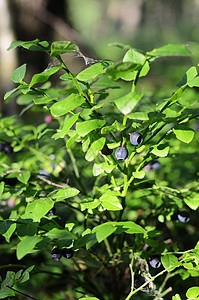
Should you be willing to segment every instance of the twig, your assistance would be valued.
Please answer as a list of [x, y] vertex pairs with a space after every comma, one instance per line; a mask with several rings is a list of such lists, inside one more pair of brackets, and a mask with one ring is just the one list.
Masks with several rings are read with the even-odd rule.
[[37, 299], [20, 291], [17, 290], [11, 287], [7, 284], [4, 286], [14, 291], [15, 292], [16, 292], [22, 295], [32, 299], [37, 300]]

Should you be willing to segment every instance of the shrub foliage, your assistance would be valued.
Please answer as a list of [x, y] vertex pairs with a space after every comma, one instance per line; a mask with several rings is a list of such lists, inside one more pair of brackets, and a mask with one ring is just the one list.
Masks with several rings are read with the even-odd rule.
[[[198, 187], [198, 150], [197, 121], [199, 114], [198, 92], [199, 82], [197, 68], [194, 66], [189, 69], [177, 85], [173, 82], [173, 92], [164, 90], [164, 96], [153, 95], [142, 87], [142, 77], [150, 78], [151, 64], [160, 62], [159, 58], [167, 56], [192, 56], [184, 45], [169, 45], [147, 52], [143, 52], [124, 45], [126, 52], [122, 61], [116, 63], [109, 60], [95, 60], [85, 57], [74, 43], [65, 41], [55, 42], [50, 45], [46, 42], [37, 40], [31, 41], [13, 41], [8, 50], [21, 47], [31, 51], [43, 51], [54, 58], [52, 63], [42, 72], [33, 76], [29, 82], [25, 81], [27, 64], [23, 64], [14, 71], [11, 77], [16, 87], [5, 95], [5, 102], [15, 98], [21, 109], [20, 116], [0, 117], [0, 173], [1, 215], [0, 220], [2, 273], [0, 298], [10, 298], [22, 295], [34, 299], [133, 299], [134, 294], [139, 299], [148, 299], [149, 295], [161, 300], [168, 295], [169, 299], [178, 300], [185, 296], [189, 299], [199, 299], [199, 290], [195, 280], [199, 274], [198, 211], [199, 204]], [[62, 55], [71, 52], [84, 58], [87, 67], [78, 74], [72, 74], [65, 64]], [[59, 78], [58, 83], [53, 85], [55, 75]]]

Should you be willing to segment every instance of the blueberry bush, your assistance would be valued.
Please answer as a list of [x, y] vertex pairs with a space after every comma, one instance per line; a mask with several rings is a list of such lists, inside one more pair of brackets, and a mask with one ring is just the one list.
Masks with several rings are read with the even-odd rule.
[[[191, 57], [192, 53], [186, 46], [169, 44], [147, 52], [140, 51], [125, 45], [118, 45], [124, 49], [125, 54], [122, 61], [96, 60], [84, 56], [74, 43], [66, 41], [53, 42], [50, 46], [46, 41], [35, 40], [31, 41], [13, 41], [8, 50], [21, 47], [27, 51], [42, 51], [52, 57], [52, 61], [44, 71], [28, 79], [25, 63], [12, 72], [11, 79], [17, 85], [5, 94], [5, 103], [15, 98], [20, 108], [19, 114], [0, 118], [0, 189], [1, 277], [0, 299], [72, 299], [103, 300], [156, 299], [199, 299], [198, 278], [199, 274], [198, 209], [199, 205], [198, 168], [199, 159], [198, 150], [198, 128], [199, 106], [198, 98], [199, 78], [196, 65], [189, 68], [178, 83], [173, 81], [173, 91], [164, 90], [164, 95], [160, 96], [147, 91], [142, 85], [143, 79], [150, 82], [150, 69], [154, 63], [161, 63], [162, 57]], [[62, 54], [72, 53], [85, 59], [86, 68], [78, 74], [73, 74], [64, 62]]]

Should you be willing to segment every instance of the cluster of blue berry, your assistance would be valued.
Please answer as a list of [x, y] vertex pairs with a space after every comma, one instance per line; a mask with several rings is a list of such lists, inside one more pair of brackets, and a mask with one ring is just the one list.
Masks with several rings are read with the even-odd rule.
[[[128, 156], [128, 152], [127, 148], [126, 148], [123, 146], [119, 147], [118, 147], [115, 152], [115, 156], [117, 160], [121, 161], [125, 161]], [[142, 143], [143, 139], [142, 135], [138, 132], [132, 132], [130, 135], [130, 141], [132, 145], [136, 146]]]

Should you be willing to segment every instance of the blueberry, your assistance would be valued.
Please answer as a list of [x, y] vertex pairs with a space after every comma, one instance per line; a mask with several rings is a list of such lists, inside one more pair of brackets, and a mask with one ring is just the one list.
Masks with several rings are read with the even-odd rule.
[[104, 145], [103, 149], [101, 150], [102, 154], [108, 156], [106, 155], [111, 155], [113, 151], [112, 149], [109, 149], [107, 145]]
[[51, 258], [56, 261], [59, 261], [62, 255], [62, 251], [58, 248], [54, 248], [51, 252]]
[[188, 212], [186, 211], [180, 211], [182, 212], [178, 212], [177, 215], [177, 220], [183, 223], [186, 223], [190, 221], [190, 217]]
[[138, 132], [132, 132], [130, 135], [130, 140], [131, 144], [135, 145], [136, 146], [142, 143], [143, 139], [142, 135]]
[[159, 258], [157, 257], [151, 257], [153, 258], [149, 258], [149, 263], [151, 267], [155, 268], [159, 268], [161, 266], [161, 262]]
[[154, 169], [158, 169], [162, 166], [161, 165], [158, 161], [155, 161], [151, 162], [151, 168]]
[[63, 248], [61, 252], [64, 257], [68, 259], [69, 259], [73, 256], [74, 252], [72, 248]]
[[56, 209], [54, 207], [48, 211], [46, 215], [49, 216], [53, 216], [55, 213]]
[[118, 147], [115, 151], [115, 156], [117, 160], [121, 160], [122, 161], [126, 160], [126, 159], [128, 156], [128, 150], [124, 147]]
[[4, 150], [3, 150], [5, 154], [11, 154], [13, 151], [13, 149], [11, 145], [9, 144], [5, 144], [4, 146]]

